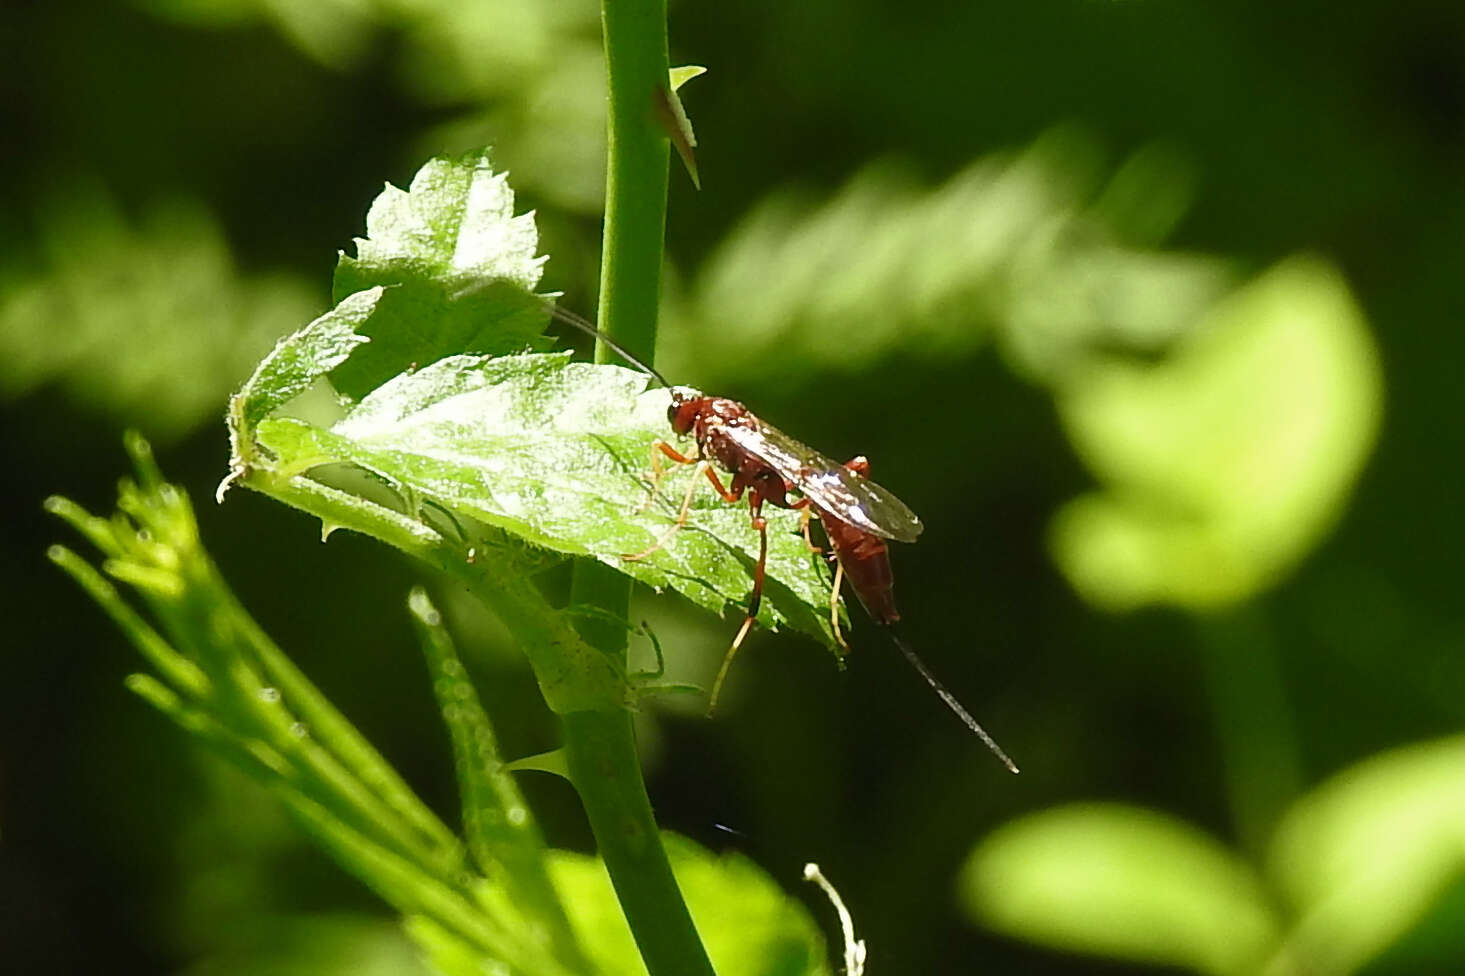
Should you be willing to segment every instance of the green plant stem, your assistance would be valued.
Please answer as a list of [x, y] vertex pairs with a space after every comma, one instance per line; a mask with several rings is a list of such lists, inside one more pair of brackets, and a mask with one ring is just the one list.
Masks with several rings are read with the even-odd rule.
[[[669, 143], [654, 121], [656, 100], [669, 83], [665, 0], [602, 0], [609, 94], [607, 199], [603, 237], [599, 327], [628, 350], [650, 363], [654, 345], [664, 238]], [[653, 817], [638, 760], [631, 714], [622, 707], [564, 714], [562, 726], [568, 767], [630, 928], [651, 976], [711, 976], [713, 971], [674, 878]], [[606, 611], [606, 618], [584, 617], [579, 629], [583, 638], [626, 670], [626, 630], [611, 622], [629, 617], [630, 581], [606, 567], [582, 559], [575, 569], [571, 600]], [[601, 343], [596, 360], [608, 362], [612, 352]]]
[[[598, 319], [602, 329], [632, 353], [650, 363], [654, 348], [664, 241], [669, 149], [667, 136], [658, 126], [654, 112], [659, 92], [670, 86], [665, 0], [602, 0], [609, 97], [607, 182]], [[597, 361], [613, 362], [613, 353], [602, 344], [597, 350]]]
[[1199, 619], [1200, 644], [1227, 780], [1229, 799], [1238, 840], [1243, 849], [1260, 857], [1280, 815], [1300, 794], [1300, 762], [1275, 639], [1261, 608], [1254, 604]]
[[632, 713], [624, 710], [616, 712], [582, 712], [564, 716], [565, 756], [571, 781], [593, 785], [580, 791], [600, 852], [642, 956], [651, 976], [713, 974], [671, 871], [656, 824], [650, 814], [636, 753], [626, 745], [633, 742]]

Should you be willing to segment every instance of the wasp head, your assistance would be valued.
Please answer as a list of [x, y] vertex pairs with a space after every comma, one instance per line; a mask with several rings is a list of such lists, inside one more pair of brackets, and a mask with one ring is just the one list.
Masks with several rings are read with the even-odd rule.
[[691, 432], [700, 409], [701, 394], [690, 388], [681, 386], [669, 388], [670, 402], [667, 413], [668, 423], [678, 435], [685, 435]]

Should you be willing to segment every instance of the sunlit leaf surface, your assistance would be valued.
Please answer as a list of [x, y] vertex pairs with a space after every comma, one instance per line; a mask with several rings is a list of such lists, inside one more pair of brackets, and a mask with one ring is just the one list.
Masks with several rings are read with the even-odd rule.
[[[652, 442], [666, 434], [667, 395], [662, 389], [646, 391], [646, 377], [629, 369], [570, 362], [567, 353], [497, 357], [450, 357], [382, 385], [329, 430], [288, 419], [267, 420], [257, 428], [258, 443], [274, 455], [277, 470], [297, 474], [323, 464], [342, 461], [373, 471], [395, 486], [438, 501], [454, 512], [502, 528], [530, 543], [570, 555], [593, 556], [653, 586], [670, 587], [715, 612], [747, 599], [759, 544], [745, 507], [727, 505], [687, 469], [668, 473], [654, 502], [649, 474]], [[800, 536], [795, 512], [771, 512], [766, 622], [789, 621], [810, 633], [822, 633], [827, 596], [821, 567]], [[647, 559], [628, 560], [624, 556], [644, 552], [670, 528], [687, 487], [695, 489], [690, 523]]]
[[[655, 486], [650, 478], [653, 442], [672, 435], [666, 420], [668, 396], [635, 370], [570, 362], [567, 354], [525, 353], [543, 341], [544, 304], [530, 292], [541, 266], [532, 216], [514, 216], [512, 193], [480, 153], [428, 163], [405, 192], [389, 187], [373, 206], [356, 257], [343, 257], [337, 272], [337, 290], [358, 286], [334, 309], [277, 346], [235, 398], [230, 413], [235, 445], [235, 477], [266, 472], [276, 478], [305, 477], [325, 466], [344, 463], [371, 472], [397, 492], [401, 507], [475, 549], [473, 525], [490, 526], [537, 550], [593, 557], [658, 589], [671, 588], [714, 612], [747, 605], [760, 544], [746, 507], [729, 505], [679, 465]], [[788, 623], [829, 643], [827, 569], [804, 543], [795, 512], [770, 510], [768, 572], [760, 619], [767, 626]], [[281, 410], [321, 378], [350, 396], [334, 424], [312, 423]], [[642, 559], [670, 531], [689, 488], [693, 497], [689, 523]]]
[[295, 334], [281, 341], [259, 365], [234, 400], [239, 422], [244, 429], [252, 429], [273, 412], [309, 389], [317, 380], [345, 361], [357, 346], [370, 340], [355, 331], [374, 311], [382, 296], [383, 288], [373, 288], [354, 294]]
[[494, 173], [486, 150], [453, 159], [438, 158], [421, 167], [407, 191], [388, 185], [374, 201], [367, 215], [367, 237], [356, 239], [356, 256], [341, 255], [332, 289], [338, 302], [370, 287], [388, 287], [374, 311], [358, 330], [373, 341], [332, 372], [332, 386], [345, 395], [358, 399], [397, 374], [458, 353], [494, 354], [519, 351], [542, 340], [546, 311], [534, 292], [545, 258], [537, 255], [538, 237], [532, 214], [514, 215], [514, 196], [503, 173]]
[[1159, 964], [1182, 966], [1201, 973], [1231, 976], [1256, 973], [1272, 948], [1278, 928], [1261, 885], [1246, 865], [1209, 836], [1177, 820], [1137, 807], [1092, 804], [1058, 808], [1018, 820], [989, 835], [972, 854], [961, 876], [961, 895], [974, 919], [1003, 932], [1058, 948]]

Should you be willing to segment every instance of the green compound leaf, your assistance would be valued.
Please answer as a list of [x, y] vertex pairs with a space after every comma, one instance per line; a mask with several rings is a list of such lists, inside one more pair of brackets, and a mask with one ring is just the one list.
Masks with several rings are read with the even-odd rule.
[[[647, 378], [629, 369], [572, 362], [565, 353], [497, 357], [453, 356], [388, 382], [353, 407], [329, 430], [291, 419], [267, 420], [257, 427], [257, 440], [274, 458], [273, 471], [293, 476], [328, 463], [350, 463], [374, 472], [405, 493], [433, 499], [453, 513], [495, 526], [535, 545], [571, 555], [594, 557], [656, 588], [672, 587], [703, 607], [721, 612], [728, 603], [746, 603], [759, 544], [744, 507], [727, 505], [704, 485], [692, 485], [690, 469], [669, 471], [653, 501], [649, 472], [653, 441], [666, 434], [667, 391], [646, 389]], [[761, 619], [767, 626], [785, 622], [828, 641], [828, 591], [823, 567], [802, 541], [797, 513], [776, 510], [769, 514], [769, 573]], [[695, 487], [689, 524], [645, 560], [623, 558], [648, 549], [671, 527], [688, 486]]]
[[332, 290], [337, 301], [374, 286], [390, 286], [361, 333], [373, 341], [331, 374], [333, 386], [341, 393], [356, 400], [399, 373], [453, 354], [499, 354], [542, 346], [547, 312], [534, 292], [545, 258], [535, 254], [539, 242], [532, 213], [514, 216], [514, 196], [503, 173], [494, 173], [486, 150], [454, 158], [435, 158], [418, 171], [407, 192], [387, 184], [367, 213], [367, 238], [355, 240], [357, 256], [340, 255]]
[[[520, 575], [544, 564], [544, 552], [597, 559], [657, 589], [671, 588], [714, 612], [747, 605], [759, 543], [745, 507], [727, 505], [703, 482], [694, 494], [689, 524], [644, 560], [623, 557], [647, 551], [670, 530], [692, 479], [692, 470], [673, 466], [653, 498], [650, 470], [653, 441], [668, 436], [666, 390], [648, 391], [646, 377], [624, 368], [571, 363], [567, 354], [538, 353], [546, 303], [532, 292], [542, 266], [532, 215], [513, 215], [513, 194], [483, 153], [428, 162], [404, 192], [388, 186], [373, 205], [355, 257], [342, 256], [336, 274], [337, 308], [281, 342], [231, 402], [230, 423], [234, 452], [231, 477], [296, 505], [299, 488], [318, 494], [317, 468], [344, 463], [371, 472], [395, 490], [399, 500], [365, 502], [360, 486], [334, 498], [368, 520], [351, 526], [389, 540], [413, 526], [414, 545], [461, 545], [461, 559], [508, 558]], [[835, 647], [828, 619], [828, 570], [802, 541], [797, 513], [775, 510], [769, 514], [768, 570], [760, 621], [765, 626], [791, 625]], [[345, 399], [322, 419], [300, 419], [325, 378]]]

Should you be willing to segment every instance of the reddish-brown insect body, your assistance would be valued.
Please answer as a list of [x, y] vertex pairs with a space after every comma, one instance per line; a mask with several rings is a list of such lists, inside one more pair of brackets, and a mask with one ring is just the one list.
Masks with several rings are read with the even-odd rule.
[[791, 508], [786, 496], [793, 486], [765, 461], [761, 460], [735, 439], [730, 432], [735, 430], [758, 431], [761, 425], [744, 405], [730, 399], [704, 396], [688, 397], [675, 390], [667, 416], [674, 430], [681, 435], [692, 434], [702, 457], [714, 460], [732, 476], [730, 491], [738, 493], [751, 488], [764, 500], [778, 507]]
[[[746, 617], [721, 668], [710, 699], [713, 708], [729, 662], [756, 619], [766, 574], [767, 526], [761, 512], [764, 501], [778, 507], [797, 510], [811, 504], [807, 498], [791, 501], [786, 496], [797, 486], [755, 448], [765, 436], [765, 428], [743, 404], [729, 399], [697, 395], [680, 388], [672, 388], [667, 420], [680, 436], [692, 435], [698, 448], [694, 457], [685, 456], [663, 441], [654, 442], [653, 468], [659, 480], [659, 457], [664, 456], [679, 464], [698, 464], [719, 495], [732, 504], [747, 494], [752, 525], [759, 534], [760, 550]], [[674, 525], [647, 550], [625, 558], [638, 560], [660, 549], [687, 519], [691, 497], [697, 481], [694, 476]], [[709, 460], [731, 475], [731, 483], [724, 488]]]
[[893, 597], [893, 577], [887, 544], [879, 537], [861, 530], [819, 509], [820, 521], [846, 577], [868, 613], [875, 622], [886, 626], [899, 622], [900, 616]]
[[[914, 542], [922, 530], [921, 522], [897, 497], [868, 480], [869, 462], [862, 456], [841, 465], [759, 420], [744, 404], [730, 399], [707, 396], [683, 387], [671, 387], [661, 375], [625, 351], [583, 319], [553, 308], [554, 316], [609, 343], [620, 355], [658, 380], [669, 389], [668, 423], [679, 436], [692, 436], [697, 448], [689, 457], [660, 439], [653, 443], [653, 481], [660, 483], [662, 458], [698, 466], [672, 526], [646, 550], [623, 558], [642, 559], [661, 549], [688, 520], [691, 501], [702, 473], [724, 500], [734, 504], [747, 494], [751, 524], [759, 535], [759, 551], [746, 616], [725, 657], [711, 691], [709, 711], [714, 708], [729, 665], [756, 619], [765, 582], [768, 541], [762, 505], [805, 510], [805, 538], [809, 514], [817, 515], [838, 563], [831, 596], [831, 626], [836, 640], [844, 647], [837, 612], [841, 576], [846, 576], [872, 619], [887, 630], [895, 645], [943, 701], [1015, 774], [1017, 767], [930, 670], [893, 627], [900, 619], [893, 596], [893, 576], [886, 540]], [[725, 487], [713, 465], [731, 476]]]
[[[714, 488], [729, 502], [739, 501], [746, 490], [753, 524], [761, 539], [747, 615], [720, 667], [710, 698], [714, 706], [732, 659], [756, 619], [765, 577], [768, 529], [760, 511], [764, 500], [780, 508], [807, 508], [817, 515], [832, 546], [838, 567], [831, 599], [837, 601], [840, 575], [848, 576], [860, 601], [875, 622], [886, 628], [897, 648], [960, 719], [1015, 774], [1017, 767], [892, 627], [901, 619], [893, 596], [893, 577], [886, 538], [913, 542], [922, 529], [919, 520], [897, 499], [868, 480], [869, 462], [860, 456], [841, 466], [757, 419], [743, 404], [729, 399], [703, 396], [673, 387], [667, 418], [678, 435], [692, 435], [698, 448], [695, 457], [687, 457], [659, 440], [655, 445], [660, 454], [680, 463], [701, 464]], [[709, 458], [732, 476], [730, 487], [725, 489], [708, 463]], [[690, 488], [673, 531], [686, 521], [691, 495]], [[670, 536], [666, 534], [636, 559], [660, 548]], [[837, 640], [843, 644], [833, 608], [830, 620]], [[789, 502], [788, 493], [797, 492], [803, 497]]]
[[[870, 617], [878, 624], [889, 626], [901, 620], [893, 594], [894, 583], [888, 547], [881, 537], [862, 530], [815, 504], [814, 508], [841, 568]], [[862, 477], [868, 477], [869, 463], [861, 456], [846, 463], [846, 467]]]

